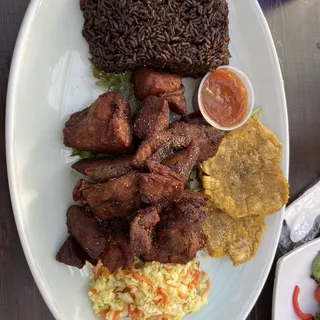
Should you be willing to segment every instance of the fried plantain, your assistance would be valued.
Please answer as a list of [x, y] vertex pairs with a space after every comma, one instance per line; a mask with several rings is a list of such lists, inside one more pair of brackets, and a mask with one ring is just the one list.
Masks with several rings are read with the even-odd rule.
[[288, 201], [289, 193], [288, 183], [279, 167], [282, 145], [275, 135], [265, 127], [261, 123], [258, 119], [249, 119], [249, 121], [242, 127], [226, 134], [220, 146], [216, 156], [204, 162], [202, 166], [203, 173], [202, 180], [206, 195], [209, 195], [214, 206], [227, 213], [231, 216], [235, 218], [245, 217], [253, 215], [264, 215], [271, 214], [279, 210]]
[[227, 214], [211, 206], [210, 205], [207, 209], [206, 219], [203, 225], [203, 229], [207, 239], [205, 251], [213, 257], [217, 258], [228, 255], [230, 258], [234, 266], [237, 266], [248, 261], [255, 255], [258, 248], [265, 229], [264, 217], [260, 215], [254, 215], [247, 217], [234, 219]]

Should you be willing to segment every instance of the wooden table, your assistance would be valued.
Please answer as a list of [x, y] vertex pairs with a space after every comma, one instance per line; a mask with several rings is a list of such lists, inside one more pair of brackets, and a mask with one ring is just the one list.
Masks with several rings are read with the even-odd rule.
[[[290, 126], [291, 160], [290, 173], [291, 195], [291, 201], [295, 199], [301, 191], [320, 176], [320, 18], [320, 0], [259, 0], [262, 6], [270, 26], [278, 52], [283, 73], [287, 97]], [[10, 201], [7, 180], [5, 154], [5, 137], [4, 133], [5, 119], [6, 89], [11, 59], [17, 34], [29, 0], [0, 0], [0, 120], [1, 134], [0, 157], [0, 247], [0, 320], [48, 320], [53, 318], [42, 299], [32, 277], [23, 254], [14, 221]], [[274, 274], [273, 269], [260, 298], [250, 316], [249, 320], [271, 320], [272, 295]]]

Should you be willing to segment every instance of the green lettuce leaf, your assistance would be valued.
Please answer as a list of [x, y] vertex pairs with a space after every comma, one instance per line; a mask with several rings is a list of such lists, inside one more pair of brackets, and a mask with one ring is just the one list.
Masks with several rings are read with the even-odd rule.
[[262, 107], [260, 106], [256, 108], [252, 111], [251, 116], [251, 118], [259, 119], [262, 113]]
[[131, 83], [132, 72], [128, 71], [124, 73], [118, 74], [111, 73], [107, 73], [101, 70], [94, 66], [93, 65], [92, 70], [93, 76], [97, 79], [96, 84], [101, 87], [107, 91], [114, 91], [116, 92], [128, 100], [129, 104], [130, 104], [132, 116], [138, 111], [140, 104], [136, 99], [134, 93], [132, 82]]

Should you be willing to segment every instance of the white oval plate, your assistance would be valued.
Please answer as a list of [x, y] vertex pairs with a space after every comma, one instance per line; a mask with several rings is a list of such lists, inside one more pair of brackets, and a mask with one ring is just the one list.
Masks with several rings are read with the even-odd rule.
[[300, 292], [298, 301], [301, 309], [304, 313], [314, 313], [319, 312], [319, 308], [314, 298], [314, 293], [317, 285], [314, 280], [310, 278], [312, 262], [320, 250], [320, 238], [318, 238], [298, 248], [279, 259], [277, 265], [274, 288], [273, 303], [273, 320], [293, 319], [299, 319], [295, 314], [292, 302], [292, 297], [294, 289], [297, 284], [300, 288]]
[[[62, 141], [62, 129], [66, 120], [71, 113], [82, 109], [91, 103], [101, 91], [95, 84], [88, 59], [88, 47], [81, 35], [83, 21], [78, 0], [32, 0], [22, 26], [15, 50], [8, 89], [6, 131], [6, 138], [8, 173], [12, 203], [17, 226], [24, 251], [35, 280], [46, 302], [56, 319], [63, 320], [95, 319], [86, 293], [88, 278], [81, 272], [74, 268], [69, 268], [55, 261], [55, 254], [67, 236], [65, 212], [72, 201], [72, 189], [76, 176], [70, 172], [70, 165], [74, 160], [69, 157], [70, 150], [64, 147]], [[263, 109], [262, 121], [277, 135], [284, 145], [282, 163], [283, 172], [288, 176], [288, 159], [289, 153], [287, 112], [282, 77], [274, 45], [266, 21], [256, 0], [230, 0], [231, 65], [242, 69], [251, 79], [256, 94], [256, 105], [262, 105]], [[267, 229], [260, 248], [255, 258], [245, 265], [234, 269], [228, 259], [202, 259], [203, 268], [209, 272], [212, 283], [208, 305], [191, 319], [245, 319], [258, 297], [268, 274], [275, 252], [283, 219], [283, 210], [281, 212], [267, 218]], [[187, 98], [190, 105], [197, 81], [187, 80]]]

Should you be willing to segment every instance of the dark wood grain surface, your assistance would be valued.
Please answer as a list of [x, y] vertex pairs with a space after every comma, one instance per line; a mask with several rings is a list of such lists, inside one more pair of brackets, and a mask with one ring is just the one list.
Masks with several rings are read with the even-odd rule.
[[[306, 187], [320, 176], [320, 29], [320, 0], [259, 0], [271, 29], [279, 56], [283, 73], [287, 98], [290, 126], [291, 162], [290, 171], [291, 201], [295, 199]], [[0, 120], [1, 134], [0, 159], [0, 320], [46, 320], [53, 319], [37, 289], [26, 262], [15, 226], [9, 195], [6, 170], [5, 149], [5, 112], [7, 83], [12, 54], [18, 31], [29, 1], [25, 0], [0, 0]], [[261, 295], [249, 318], [251, 320], [271, 320], [272, 298], [274, 272], [273, 268]]]

